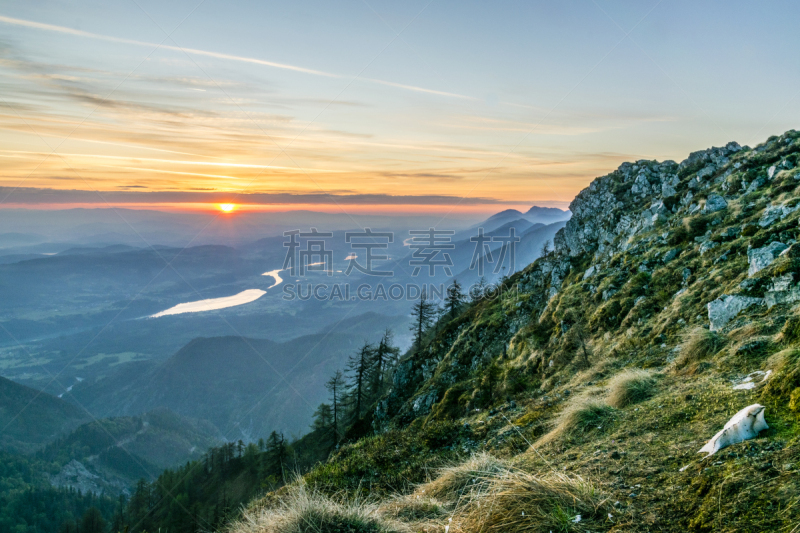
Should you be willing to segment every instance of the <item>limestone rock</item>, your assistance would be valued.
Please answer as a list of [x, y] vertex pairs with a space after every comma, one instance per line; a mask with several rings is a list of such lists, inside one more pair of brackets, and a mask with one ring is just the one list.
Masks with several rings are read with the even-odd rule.
[[775, 221], [786, 218], [790, 214], [797, 210], [800, 205], [793, 207], [789, 207], [785, 204], [778, 206], [771, 205], [766, 207], [759, 221], [759, 225], [762, 227], [766, 227], [772, 225]]
[[794, 276], [791, 272], [779, 277], [772, 278], [769, 290], [765, 293], [764, 300], [769, 309], [775, 305], [783, 303], [792, 303], [800, 300], [800, 288], [794, 284]]
[[749, 185], [746, 191], [748, 194], [754, 191], [762, 186], [766, 183], [766, 181], [764, 177], [758, 177]]
[[717, 331], [721, 329], [737, 315], [743, 310], [753, 305], [762, 304], [762, 299], [738, 295], [723, 295], [723, 296], [707, 304], [708, 316], [710, 323], [710, 331]]
[[663, 254], [662, 260], [666, 263], [674, 259], [679, 255], [681, 250], [678, 248], [674, 248]]
[[780, 242], [775, 241], [764, 247], [748, 250], [748, 260], [749, 262], [748, 277], [752, 277], [756, 273], [770, 265], [788, 246]]
[[707, 198], [705, 206], [703, 210], [705, 214], [706, 213], [716, 212], [727, 208], [727, 201], [723, 197], [716, 193], [712, 193]]
[[704, 446], [697, 453], [708, 453], [707, 457], [713, 455], [721, 449], [731, 445], [751, 439], [756, 437], [760, 431], [764, 430], [769, 428], [764, 417], [764, 413], [765, 407], [759, 404], [753, 404], [737, 412], [725, 425], [723, 429], [719, 432]]
[[700, 247], [700, 254], [703, 255], [707, 252], [719, 246], [719, 243], [709, 240], [704, 242], [703, 242]]

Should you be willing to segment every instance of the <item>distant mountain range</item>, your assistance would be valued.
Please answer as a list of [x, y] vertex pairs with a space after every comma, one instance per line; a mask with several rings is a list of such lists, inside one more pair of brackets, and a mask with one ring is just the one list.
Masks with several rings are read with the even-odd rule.
[[0, 448], [20, 452], [29, 452], [74, 429], [91, 418], [83, 409], [64, 400], [0, 377]]
[[335, 370], [344, 368], [348, 357], [357, 351], [364, 340], [377, 341], [385, 327], [404, 328], [406, 317], [390, 317], [369, 313], [345, 321], [321, 333], [302, 336], [289, 342], [277, 343], [269, 340], [231, 336], [194, 339], [162, 364], [144, 363], [134, 364], [107, 378], [76, 385], [70, 394], [65, 396], [87, 407], [100, 416], [134, 415], [160, 408], [167, 408], [181, 415], [210, 422], [229, 440], [255, 440], [275, 430], [291, 434], [299, 434], [306, 431], [314, 409], [328, 397], [323, 384]]
[[526, 221], [532, 224], [541, 224], [548, 225], [557, 222], [568, 220], [571, 216], [570, 210], [563, 210], [556, 208], [534, 206], [524, 213], [515, 209], [508, 209], [495, 214], [483, 221], [470, 227], [469, 231], [482, 227], [485, 232], [493, 231], [501, 226], [518, 221]]

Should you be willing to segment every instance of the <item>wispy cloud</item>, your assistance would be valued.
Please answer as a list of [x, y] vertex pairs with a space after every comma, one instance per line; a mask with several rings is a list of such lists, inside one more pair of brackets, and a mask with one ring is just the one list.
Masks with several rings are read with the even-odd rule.
[[[62, 26], [21, 19], [0, 15], [0, 22], [12, 25], [25, 27], [38, 30], [66, 34], [74, 36], [142, 47], [157, 48], [224, 60], [240, 62], [330, 78], [351, 78], [351, 76], [261, 59], [192, 48], [188, 48], [105, 35]], [[460, 99], [477, 100], [473, 97], [452, 92], [443, 91], [371, 78], [357, 78], [363, 81], [415, 92]]]
[[[124, 190], [98, 192], [87, 190], [61, 190], [37, 188], [20, 188], [0, 187], [0, 197], [9, 196], [6, 203], [18, 205], [61, 204], [109, 204], [113, 205], [136, 204], [179, 204], [183, 203], [212, 204], [229, 201], [234, 197], [238, 203], [249, 205], [297, 205], [320, 204], [367, 205], [515, 205], [528, 203], [523, 200], [519, 201], [508, 201], [485, 197], [472, 197], [468, 198], [446, 195], [401, 195], [379, 194], [334, 194], [325, 192], [304, 194], [284, 193], [265, 194], [261, 193], [232, 195], [231, 193], [187, 191], [161, 191], [151, 192]], [[125, 189], [137, 188], [137, 185], [124, 185]]]

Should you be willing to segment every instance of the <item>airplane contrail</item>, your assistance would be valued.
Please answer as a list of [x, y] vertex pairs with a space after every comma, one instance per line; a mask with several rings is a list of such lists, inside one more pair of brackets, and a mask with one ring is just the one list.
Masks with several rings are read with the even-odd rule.
[[[210, 51], [148, 42], [99, 34], [62, 26], [21, 19], [0, 15], [0, 22], [12, 25], [88, 38], [137, 46], [158, 47], [169, 50], [233, 61], [243, 62], [319, 76], [334, 78], [348, 78], [349, 76], [312, 69], [254, 58]], [[360, 78], [364, 81], [407, 90], [448, 97], [471, 100], [476, 100], [476, 98], [464, 95], [376, 79], [368, 78]]]

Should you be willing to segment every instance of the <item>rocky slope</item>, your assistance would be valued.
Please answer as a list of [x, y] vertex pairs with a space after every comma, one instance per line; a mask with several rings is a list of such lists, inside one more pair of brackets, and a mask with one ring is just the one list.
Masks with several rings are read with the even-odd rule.
[[[800, 522], [798, 417], [800, 406], [800, 249], [798, 244], [800, 132], [790, 131], [752, 149], [735, 143], [694, 153], [681, 163], [649, 161], [622, 164], [617, 170], [592, 182], [569, 206], [574, 216], [556, 236], [554, 251], [507, 279], [499, 291], [469, 305], [462, 314], [431, 332], [423, 349], [407, 354], [394, 373], [392, 389], [372, 414], [373, 436], [350, 433], [350, 443], [305, 478], [306, 486], [325, 487], [319, 497], [337, 517], [352, 512], [324, 495], [340, 490], [381, 496], [380, 504], [363, 512], [388, 530], [451, 531], [796, 531]], [[753, 439], [727, 447], [708, 459], [696, 452], [739, 410], [756, 402], [764, 405], [769, 428]], [[299, 485], [252, 505], [249, 516], [265, 531], [291, 518], [276, 501], [296, 501]]]

